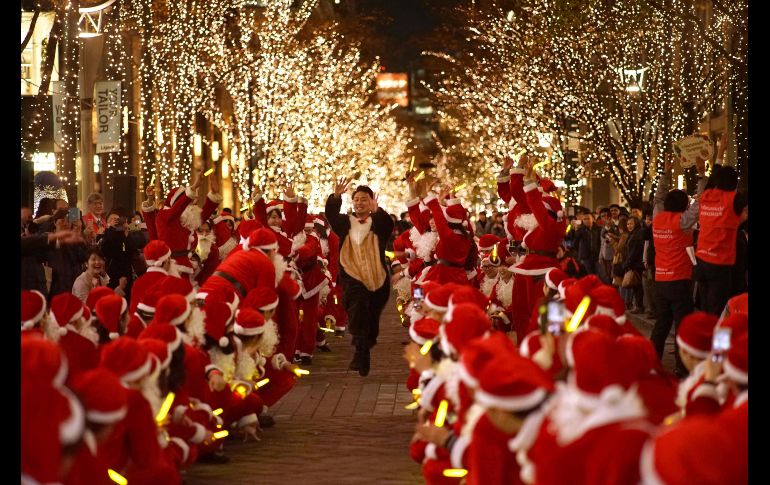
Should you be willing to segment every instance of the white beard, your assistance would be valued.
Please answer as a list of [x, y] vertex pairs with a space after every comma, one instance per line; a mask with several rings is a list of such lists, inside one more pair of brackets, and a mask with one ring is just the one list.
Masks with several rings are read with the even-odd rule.
[[328, 258], [329, 254], [329, 244], [328, 239], [322, 238], [320, 238], [320, 243], [322, 251], [322, 255], [326, 258]]
[[215, 245], [215, 237], [211, 234], [205, 236], [198, 236], [198, 244], [196, 250], [196, 252], [199, 256], [202, 262], [206, 261], [210, 253], [211, 248], [214, 243]]
[[254, 375], [257, 369], [257, 364], [255, 359], [251, 356], [242, 351], [240, 351], [236, 359], [235, 378], [251, 382]]
[[305, 244], [307, 240], [306, 232], [302, 231], [292, 238], [292, 243], [291, 254], [295, 254], [297, 250]]
[[237, 243], [236, 239], [230, 236], [223, 245], [219, 247], [219, 253], [220, 261], [224, 260], [229, 253], [236, 247]]
[[503, 308], [507, 308], [511, 305], [512, 299], [512, 293], [514, 277], [511, 277], [507, 284], [500, 278], [496, 287], [496, 296], [498, 300], [502, 304]]
[[235, 356], [235, 352], [229, 354], [225, 354], [217, 348], [212, 348], [207, 351], [211, 360], [211, 364], [215, 365], [223, 371], [223, 378], [226, 382], [230, 382], [234, 377], [236, 369]]
[[431, 231], [427, 231], [421, 235], [414, 227], [410, 231], [410, 238], [415, 248], [417, 257], [418, 257], [424, 260], [429, 260], [432, 256], [436, 245], [438, 241], [438, 233]]
[[205, 340], [205, 317], [203, 311], [196, 306], [192, 310], [191, 315], [185, 325], [185, 332], [182, 333], [182, 337], [185, 342], [190, 345], [196, 346]]
[[499, 279], [496, 275], [493, 279], [485, 276], [480, 286], [480, 290], [482, 291], [485, 296], [490, 297], [493, 289], [496, 283], [497, 283]]
[[275, 269], [275, 286], [277, 287], [287, 269], [287, 264], [283, 257], [277, 251], [272, 258], [272, 262]]
[[411, 295], [411, 282], [410, 278], [406, 277], [402, 277], [393, 287], [397, 292], [399, 297], [406, 299], [409, 299]]
[[162, 405], [163, 399], [158, 384], [158, 377], [161, 371], [160, 367], [156, 366], [155, 372], [152, 374], [144, 378], [141, 382], [140, 392], [148, 402], [150, 404], [154, 417], [158, 413]]
[[197, 230], [202, 224], [201, 217], [202, 208], [194, 204], [189, 204], [182, 213], [180, 217], [180, 224], [184, 227], [191, 231]]
[[272, 318], [265, 323], [265, 330], [262, 335], [257, 349], [259, 354], [267, 358], [271, 357], [275, 352], [280, 339], [276, 323]]
[[514, 222], [515, 225], [527, 231], [530, 231], [538, 226], [537, 220], [533, 214], [529, 213], [530, 214], [522, 214], [517, 217]]

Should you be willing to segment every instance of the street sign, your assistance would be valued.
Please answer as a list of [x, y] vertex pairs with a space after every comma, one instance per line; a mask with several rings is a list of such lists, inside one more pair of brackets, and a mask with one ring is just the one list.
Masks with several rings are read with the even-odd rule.
[[95, 132], [96, 153], [101, 153], [116, 152], [120, 151], [120, 142], [122, 114], [121, 107], [121, 81], [99, 81], [94, 84], [94, 113], [96, 133]]

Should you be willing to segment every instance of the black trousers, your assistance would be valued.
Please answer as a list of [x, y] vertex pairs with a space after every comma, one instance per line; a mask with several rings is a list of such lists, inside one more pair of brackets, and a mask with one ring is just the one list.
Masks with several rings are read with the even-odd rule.
[[[674, 281], [655, 281], [655, 290], [656, 321], [650, 337], [659, 358], [662, 359], [666, 340], [673, 324], [676, 331], [682, 318], [693, 311], [692, 286], [692, 280], [678, 280]], [[679, 356], [678, 347], [675, 340], [675, 358], [677, 372], [687, 372]]]
[[348, 329], [352, 336], [352, 345], [371, 349], [376, 344], [379, 333], [379, 320], [382, 312], [390, 296], [390, 279], [386, 277], [384, 284], [377, 290], [373, 292], [368, 290], [361, 282], [341, 272], [340, 279], [342, 286], [342, 302], [348, 317]]
[[698, 284], [699, 305], [700, 310], [719, 316], [722, 312], [728, 300], [732, 295], [732, 287], [733, 265], [718, 265], [705, 262], [698, 258], [694, 278]]

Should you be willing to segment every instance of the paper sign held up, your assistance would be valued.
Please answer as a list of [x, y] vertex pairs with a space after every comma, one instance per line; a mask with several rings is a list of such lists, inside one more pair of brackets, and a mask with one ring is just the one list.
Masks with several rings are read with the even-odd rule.
[[673, 147], [674, 155], [681, 159], [682, 168], [688, 168], [694, 166], [698, 157], [706, 161], [711, 158], [713, 154], [713, 146], [707, 135], [692, 135], [673, 143]]

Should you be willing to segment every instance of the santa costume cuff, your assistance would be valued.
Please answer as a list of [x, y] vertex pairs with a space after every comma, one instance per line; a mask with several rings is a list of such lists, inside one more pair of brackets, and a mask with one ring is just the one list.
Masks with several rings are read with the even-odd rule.
[[300, 200], [299, 199], [297, 196], [293, 197], [289, 197], [285, 195], [284, 194], [283, 200], [284, 202], [291, 203], [296, 203]]
[[535, 183], [527, 183], [523, 188], [524, 192], [530, 192], [537, 189], [538, 187], [539, 186]]
[[505, 184], [510, 182], [510, 176], [498, 176], [496, 180], [498, 184]]
[[218, 205], [219, 204], [223, 201], [223, 195], [212, 192], [207, 193], [207, 198], [212, 202]]
[[197, 196], [197, 190], [193, 190], [191, 186], [187, 186], [184, 191], [185, 195], [187, 195], [189, 198], [194, 200]]
[[156, 211], [156, 208], [154, 203], [150, 201], [143, 201], [141, 204], [141, 208], [142, 212], [151, 212]]
[[465, 452], [469, 445], [470, 441], [466, 436], [461, 436], [455, 440], [451, 447], [450, 454], [450, 461], [453, 468], [465, 468], [464, 464], [463, 464]]
[[205, 439], [206, 435], [206, 428], [198, 422], [193, 424], [196, 430], [192, 437], [191, 437], [189, 441], [194, 444], [199, 444]]
[[426, 206], [437, 199], [436, 195], [432, 194], [429, 195], [423, 199], [423, 202]]
[[523, 168], [512, 168], [509, 170], [509, 174], [512, 175], [524, 175], [526, 172], [527, 171]]
[[419, 204], [420, 202], [419, 196], [415, 198], [410, 200], [406, 202], [406, 206], [408, 207], [412, 207]]
[[446, 202], [447, 206], [454, 205], [461, 205], [461, 202], [459, 198], [449, 198], [451, 199], [447, 199]]

